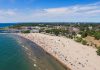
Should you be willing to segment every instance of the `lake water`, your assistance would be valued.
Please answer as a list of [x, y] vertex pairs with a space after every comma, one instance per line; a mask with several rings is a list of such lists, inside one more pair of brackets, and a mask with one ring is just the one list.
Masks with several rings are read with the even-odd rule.
[[61, 64], [52, 57], [42, 50], [39, 46], [32, 42], [21, 37], [15, 35], [9, 34], [0, 34], [0, 70], [66, 70]]
[[0, 23], [0, 29], [2, 27], [6, 27], [11, 26], [16, 24], [14, 23]]

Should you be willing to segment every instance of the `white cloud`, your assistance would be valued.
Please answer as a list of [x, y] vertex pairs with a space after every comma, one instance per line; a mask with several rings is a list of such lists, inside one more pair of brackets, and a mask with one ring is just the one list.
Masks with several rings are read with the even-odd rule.
[[90, 14], [94, 14], [92, 13], [100, 14], [100, 10], [93, 10], [86, 13]]
[[19, 22], [21, 21], [24, 22], [31, 21], [29, 22], [34, 21], [99, 21], [100, 23], [100, 2], [97, 3], [85, 5], [77, 5], [64, 7], [52, 8], [36, 9], [38, 10], [30, 9], [22, 11], [18, 9], [16, 10], [12, 9], [6, 10], [0, 10], [0, 21], [5, 22], [5, 20], [8, 21], [13, 21], [11, 20]]
[[68, 10], [65, 8], [52, 8], [48, 9], [44, 9], [44, 11], [46, 11], [48, 13], [64, 13]]
[[13, 16], [17, 14], [15, 10], [0, 10], [0, 13], [1, 17], [4, 16]]
[[5, 12], [7, 15], [12, 16], [16, 15], [16, 12], [14, 11], [9, 10]]
[[[49, 9], [44, 9], [44, 11], [46, 11], [46, 12], [51, 14], [52, 13], [52, 14], [57, 14], [60, 15], [60, 14], [69, 14], [70, 16], [71, 14], [77, 14], [78, 13], [78, 14], [81, 14], [84, 15], [85, 13], [87, 13], [87, 12], [91, 12], [96, 14], [97, 13], [97, 10], [99, 12], [100, 9], [100, 5], [94, 5], [94, 4], [93, 5], [92, 4], [91, 5], [75, 5], [75, 6], [70, 6], [70, 7], [61, 7], [61, 8], [49, 8]], [[95, 11], [95, 12], [92, 11]], [[59, 14], [58, 13], [59, 13]]]

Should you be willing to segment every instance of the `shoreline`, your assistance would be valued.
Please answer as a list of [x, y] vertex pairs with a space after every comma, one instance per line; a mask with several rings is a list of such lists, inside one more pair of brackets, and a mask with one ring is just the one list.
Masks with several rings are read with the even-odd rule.
[[[31, 61], [32, 64], [33, 60], [33, 55], [29, 55], [33, 53], [34, 53], [34, 51], [36, 50], [32, 49], [32, 46], [33, 44], [38, 48], [44, 53], [46, 54], [44, 54], [48, 59], [48, 57], [52, 59], [50, 60], [54, 60], [54, 64], [56, 61], [58, 65], [62, 65], [60, 66], [65, 70], [71, 70], [65, 67], [67, 66], [63, 65], [63, 63], [62, 63], [55, 58], [55, 57], [51, 55], [43, 49], [38, 45], [30, 40], [26, 38], [20, 36], [19, 37], [23, 39], [21, 40], [26, 40], [23, 42], [28, 41], [26, 42], [31, 42], [31, 46], [29, 45], [28, 47], [24, 45], [22, 45], [22, 48], [24, 48], [24, 50]], [[40, 59], [39, 56], [38, 58]], [[37, 50], [38, 50], [39, 49], [37, 49]], [[40, 51], [40, 53], [41, 53], [41, 52]], [[35, 53], [35, 55], [36, 55], [36, 54]], [[33, 65], [34, 67], [34, 64]]]
[[[43, 49], [44, 52], [50, 56], [51, 56], [56, 60], [54, 61], [58, 61], [65, 69], [70, 70], [71, 70], [69, 67], [64, 64], [54, 56], [53, 55], [48, 53], [47, 51]], [[40, 48], [41, 48], [41, 47], [40, 46]]]
[[[99, 70], [100, 68], [98, 67], [100, 64], [100, 63], [97, 63], [99, 64], [95, 67], [90, 66], [93, 68], [91, 68], [90, 69], [89, 64], [92, 65], [89, 63], [87, 61], [87, 64], [85, 63], [88, 67], [84, 67], [84, 65], [82, 63], [84, 63], [86, 61], [84, 61], [81, 63], [79, 60], [85, 60], [82, 58], [80, 59], [78, 57], [82, 56], [81, 55], [77, 57], [78, 56], [76, 56], [78, 59], [75, 59], [76, 63], [77, 61], [80, 63], [76, 65], [81, 65], [78, 69], [75, 65], [74, 67], [75, 64], [74, 61], [70, 60], [70, 65], [68, 62], [64, 62], [66, 61], [64, 60], [68, 61], [68, 58], [67, 60], [68, 56], [66, 59], [64, 59], [65, 57], [63, 56], [67, 54], [63, 53], [64, 54], [59, 57], [57, 56], [60, 54], [54, 54], [58, 52], [53, 50], [56, 48], [51, 49], [53, 48], [51, 47], [54, 45], [55, 47], [56, 44], [55, 43], [52, 45], [50, 45], [53, 43], [53, 41], [51, 39], [55, 40], [56, 42], [57, 39], [56, 40], [54, 38], [61, 38], [59, 37], [51, 36], [37, 33], [32, 33], [28, 34], [16, 34], [23, 37], [35, 43], [41, 47], [39, 48], [42, 48], [45, 52], [51, 56], [53, 56], [55, 59], [56, 60], [58, 61], [65, 67], [69, 70], [81, 70], [79, 69], [83, 70], [87, 70], [85, 69], [90, 70]], [[82, 46], [81, 50], [82, 49], [89, 49], [92, 50], [93, 53], [95, 50], [96, 49], [91, 48], [90, 47], [86, 48], [88, 46], [84, 47], [83, 48], [83, 45], [75, 43], [75, 44], [80, 46], [81, 47]], [[45, 41], [44, 40], [44, 38], [47, 38], [45, 40], [49, 40], [49, 37], [50, 37], [51, 42], [51, 44], [50, 44], [49, 43], [49, 48], [48, 45], [46, 42], [47, 41]], [[62, 50], [63, 52], [63, 48], [58, 47], [60, 46], [56, 46], [61, 49], [59, 49], [61, 53]], [[96, 59], [97, 57], [100, 58], [100, 57], [96, 56], [96, 53], [95, 55]], [[39, 40], [39, 36], [41, 36], [41, 37]], [[89, 59], [92, 57], [89, 58], [87, 55], [87, 59], [88, 57]], [[71, 49], [71, 51], [73, 50], [75, 49]], [[76, 53], [77, 55], [77, 52], [73, 52]], [[32, 37], [33, 35], [34, 39]], [[71, 41], [72, 42], [74, 43], [75, 42]], [[66, 49], [65, 53], [67, 51]], [[88, 53], [89, 55], [91, 54], [89, 53]], [[63, 46], [65, 45], [64, 43]], [[85, 51], [88, 52], [87, 50]], [[88, 59], [86, 60], [89, 61]], [[44, 44], [43, 42], [44, 42], [45, 42]], [[69, 56], [71, 55], [67, 55]], [[73, 54], [72, 56], [74, 56]], [[86, 57], [86, 55], [84, 56]], [[95, 60], [94, 58], [93, 60]], [[97, 61], [99, 62], [99, 60]], [[40, 40], [42, 41], [39, 41]], [[55, 52], [52, 52], [53, 51]]]

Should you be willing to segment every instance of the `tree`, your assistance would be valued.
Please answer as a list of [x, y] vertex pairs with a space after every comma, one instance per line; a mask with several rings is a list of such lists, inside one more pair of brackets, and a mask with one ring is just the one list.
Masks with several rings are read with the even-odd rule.
[[88, 35], [92, 36], [96, 33], [94, 32], [96, 31], [92, 30], [87, 32], [88, 34]]
[[30, 30], [25, 30], [27, 31], [22, 31], [22, 33], [30, 33]]
[[53, 33], [57, 36], [59, 35], [60, 31], [56, 29], [53, 29]]
[[100, 46], [96, 52], [98, 53], [96, 54], [100, 56]]
[[82, 40], [82, 44], [85, 45], [87, 44], [87, 41], [86, 40]]
[[46, 33], [51, 33], [51, 30], [46, 30]]
[[94, 35], [95, 39], [99, 40], [100, 38], [100, 32], [96, 32]]
[[77, 42], [81, 42], [82, 40], [82, 38], [78, 37], [74, 40]]
[[83, 38], [87, 37], [88, 33], [86, 32], [82, 32], [82, 36]]

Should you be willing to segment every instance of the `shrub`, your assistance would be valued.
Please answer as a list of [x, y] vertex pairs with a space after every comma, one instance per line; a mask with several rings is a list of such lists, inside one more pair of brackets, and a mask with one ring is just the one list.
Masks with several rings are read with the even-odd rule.
[[82, 35], [83, 38], [87, 37], [88, 33], [87, 35], [87, 32], [83, 32]]
[[99, 40], [100, 38], [100, 32], [96, 32], [94, 35], [95, 39]]
[[51, 33], [51, 30], [46, 30], [46, 33]]
[[74, 40], [77, 42], [81, 42], [82, 40], [82, 38], [80, 37], [78, 37]]
[[25, 30], [27, 31], [22, 31], [22, 33], [30, 33], [30, 30]]
[[68, 38], [73, 39], [73, 36], [71, 35], [69, 35]]
[[87, 44], [87, 41], [86, 40], [82, 40], [82, 44], [85, 45]]
[[96, 49], [98, 49], [96, 52], [98, 53], [96, 54], [100, 56], [100, 47]]
[[58, 29], [49, 29], [51, 30], [46, 30], [46, 33], [51, 33], [56, 35], [57, 37], [59, 35], [61, 31]]
[[58, 36], [60, 33], [60, 31], [56, 29], [54, 29], [52, 30], [55, 35]]

